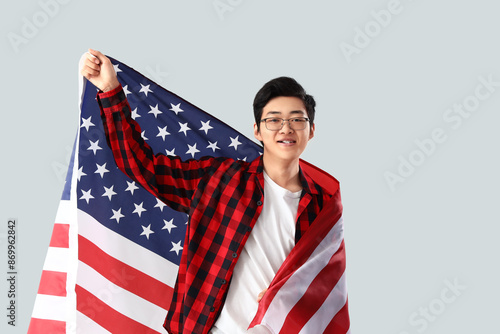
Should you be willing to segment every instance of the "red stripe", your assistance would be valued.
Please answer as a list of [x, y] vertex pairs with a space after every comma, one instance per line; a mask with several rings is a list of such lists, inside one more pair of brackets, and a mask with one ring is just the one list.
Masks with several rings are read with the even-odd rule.
[[343, 307], [335, 316], [324, 331], [324, 334], [346, 334], [350, 327], [350, 323], [348, 311], [348, 301], [346, 301], [346, 303]]
[[[289, 312], [284, 323], [280, 333], [298, 333], [318, 310], [323, 304], [334, 288], [345, 271], [345, 256], [344, 241], [343, 241], [335, 254], [331, 258], [329, 262], [318, 274], [313, 280], [304, 294]], [[331, 314], [332, 319], [335, 314]]]
[[55, 223], [53, 228], [52, 235], [49, 247], [68, 248], [69, 248], [69, 229], [70, 225], [68, 224], [59, 224]]
[[62, 272], [50, 271], [44, 270], [41, 277], [38, 292], [38, 294], [58, 296], [61, 297], [66, 297], [66, 288], [67, 272]]
[[260, 301], [256, 316], [250, 325], [252, 326], [260, 323], [273, 299], [281, 288], [299, 267], [304, 264], [314, 251], [319, 243], [325, 238], [341, 217], [342, 213], [342, 206], [340, 198], [340, 193], [338, 190], [331, 199], [324, 207], [316, 218], [311, 226], [295, 246], [287, 257], [275, 276], [262, 300]]
[[28, 329], [27, 334], [48, 334], [46, 333], [55, 334], [66, 334], [66, 323], [62, 321], [50, 320], [34, 318], [31, 318], [30, 324]]
[[110, 281], [124, 289], [129, 291], [134, 294], [166, 310], [169, 307], [173, 292], [173, 288], [142, 272], [114, 258], [103, 251], [93, 243], [87, 239], [79, 235], [78, 237], [79, 249], [79, 260], [90, 266]]
[[100, 326], [112, 333], [154, 333], [159, 334], [158, 332], [124, 315], [114, 309], [77, 284], [75, 290], [77, 297], [77, 310], [95, 322]]

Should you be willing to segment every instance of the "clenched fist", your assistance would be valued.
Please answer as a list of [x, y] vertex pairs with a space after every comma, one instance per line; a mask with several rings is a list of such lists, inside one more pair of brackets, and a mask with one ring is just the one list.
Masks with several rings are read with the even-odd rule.
[[112, 90], [120, 85], [119, 84], [113, 65], [110, 60], [100, 52], [95, 50], [89, 49], [89, 51], [83, 55], [80, 61], [80, 73], [93, 84], [102, 91], [105, 92]]

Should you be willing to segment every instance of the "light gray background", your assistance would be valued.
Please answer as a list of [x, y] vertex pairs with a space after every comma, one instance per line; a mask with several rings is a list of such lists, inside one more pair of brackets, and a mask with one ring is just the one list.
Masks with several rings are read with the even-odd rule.
[[[251, 137], [252, 131], [251, 103], [257, 90], [269, 79], [282, 75], [294, 76], [317, 100], [317, 132], [304, 157], [341, 180], [345, 216], [350, 314], [353, 333], [409, 334], [418, 333], [500, 333], [498, 322], [500, 272], [498, 268], [499, 242], [499, 127], [500, 86], [456, 129], [443, 119], [447, 109], [473, 96], [481, 75], [500, 83], [499, 6], [495, 1], [401, 0], [397, 14], [378, 32], [372, 11], [386, 10], [392, 1], [308, 1], [220, 0], [232, 8], [219, 17], [212, 1], [65, 1], [46, 22], [40, 21], [38, 32], [16, 47], [9, 40], [9, 33], [23, 37], [23, 25], [43, 17], [43, 4], [52, 0], [2, 1], [0, 17], [2, 128], [1, 132], [0, 267], [6, 268], [6, 226], [9, 216], [19, 219], [19, 267], [17, 328], [8, 327], [1, 311], [0, 332], [26, 333], [63, 185], [63, 176], [55, 168], [66, 165], [78, 125], [77, 63], [80, 56], [89, 46], [115, 57]], [[441, 128], [447, 139], [392, 191], [383, 175], [387, 172], [397, 173], [400, 158], [418, 157], [416, 140], [428, 139], [435, 128]], [[343, 42], [354, 45], [357, 29], [373, 28], [371, 42], [348, 60], [339, 47]], [[7, 288], [5, 279], [0, 279], [0, 309], [6, 310]], [[447, 289], [447, 281], [461, 286], [457, 293]], [[418, 314], [428, 308], [431, 321]], [[416, 311], [418, 323], [409, 321]]]

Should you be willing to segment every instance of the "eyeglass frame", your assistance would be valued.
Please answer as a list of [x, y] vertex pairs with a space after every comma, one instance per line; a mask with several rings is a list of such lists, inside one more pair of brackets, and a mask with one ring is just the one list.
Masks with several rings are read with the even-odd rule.
[[[261, 123], [264, 122], [266, 129], [270, 131], [280, 131], [284, 126], [285, 122], [288, 122], [290, 128], [294, 130], [304, 130], [307, 126], [306, 124], [303, 129], [297, 129], [293, 128], [290, 122], [291, 120], [296, 119], [304, 119], [306, 123], [307, 122], [310, 122], [310, 119], [307, 117], [295, 117], [287, 119], [282, 118], [278, 117], [268, 117], [260, 120]], [[281, 125], [279, 129], [269, 129], [267, 126], [267, 122], [265, 121], [269, 119], [281, 119]]]

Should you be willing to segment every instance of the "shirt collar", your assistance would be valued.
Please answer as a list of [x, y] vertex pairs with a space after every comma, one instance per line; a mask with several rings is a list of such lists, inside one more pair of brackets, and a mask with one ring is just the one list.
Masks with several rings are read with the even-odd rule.
[[[299, 170], [299, 176], [302, 187], [305, 192], [315, 195], [319, 194], [317, 186], [310, 176], [300, 167]], [[252, 161], [248, 169], [249, 172], [255, 174], [259, 174], [263, 175], [264, 168], [263, 165], [263, 156], [261, 156]]]
[[317, 187], [317, 186], [308, 174], [300, 167], [299, 173], [299, 177], [304, 191], [311, 194], [315, 195], [319, 194]]
[[263, 155], [261, 155], [255, 159], [251, 162], [249, 167], [248, 170], [250, 173], [257, 174], [262, 174], [264, 170], [263, 165]]

